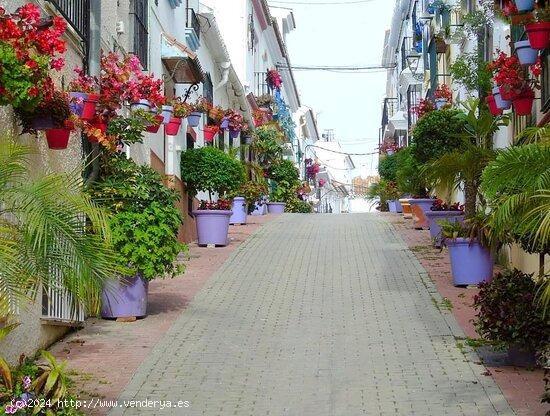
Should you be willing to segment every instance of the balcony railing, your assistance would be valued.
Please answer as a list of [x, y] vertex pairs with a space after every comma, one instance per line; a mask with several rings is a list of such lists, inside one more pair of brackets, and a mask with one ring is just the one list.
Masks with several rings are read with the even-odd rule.
[[194, 9], [192, 8], [187, 8], [186, 11], [187, 15], [186, 22], [186, 27], [189, 28], [193, 29], [197, 37], [197, 39], [200, 39], [200, 23]]
[[133, 15], [133, 32], [134, 37], [133, 42], [133, 53], [139, 58], [144, 69], [147, 69], [148, 61], [148, 30], [147, 26], [148, 22], [148, 0], [134, 0], [134, 9], [131, 15]]
[[386, 98], [385, 97], [383, 106], [382, 123], [381, 121], [382, 130], [384, 130], [388, 123], [390, 118], [396, 113], [398, 107], [398, 103], [397, 98]]
[[82, 39], [86, 43], [88, 43], [89, 37], [90, 0], [48, 0]]
[[414, 84], [408, 87], [407, 95], [408, 129], [410, 131], [411, 127], [417, 122], [418, 116], [415, 110], [418, 105], [419, 105], [421, 97], [422, 87], [420, 84]]
[[408, 66], [407, 57], [410, 56], [413, 46], [413, 38], [411, 37], [404, 37], [401, 46], [401, 70], [405, 70]]
[[255, 72], [254, 77], [254, 93], [256, 97], [258, 97], [265, 94], [270, 94], [272, 93], [271, 89], [266, 81], [267, 73], [268, 72]]

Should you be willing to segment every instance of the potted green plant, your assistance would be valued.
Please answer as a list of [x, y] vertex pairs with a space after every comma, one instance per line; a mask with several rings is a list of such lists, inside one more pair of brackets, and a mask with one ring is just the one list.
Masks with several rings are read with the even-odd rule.
[[101, 315], [105, 318], [134, 317], [146, 316], [149, 281], [158, 277], [173, 276], [182, 270], [175, 263], [177, 256], [187, 248], [178, 242], [178, 232], [182, 221], [180, 213], [175, 204], [179, 194], [163, 185], [161, 175], [148, 166], [140, 166], [123, 154], [110, 154], [103, 157], [100, 178], [90, 186], [90, 193], [95, 201], [112, 213], [111, 225], [112, 241], [119, 264], [129, 269], [125, 275], [115, 276], [106, 281], [103, 289]]
[[232, 212], [230, 208], [232, 203], [225, 199], [237, 190], [245, 180], [245, 172], [243, 164], [230, 155], [214, 147], [208, 146], [206, 147], [189, 149], [181, 154], [181, 176], [190, 195], [196, 196], [200, 192], [207, 192], [208, 200], [201, 201], [199, 209], [193, 211], [196, 223], [199, 246], [213, 245], [224, 246], [228, 243], [227, 239], [230, 219]]
[[233, 193], [232, 198], [233, 201], [231, 209], [233, 213], [230, 219], [230, 224], [246, 224], [247, 215], [252, 213], [254, 211], [256, 202], [260, 200], [265, 195], [268, 193], [268, 188], [265, 179], [262, 178], [258, 180], [248, 180], [241, 185], [238, 190]]
[[267, 204], [269, 214], [281, 214], [285, 212], [285, 208], [287, 204], [287, 201], [295, 197], [295, 192], [294, 187], [289, 183], [284, 181], [280, 181], [277, 185], [275, 189], [269, 194], [269, 201]]
[[490, 282], [481, 283], [479, 292], [474, 298], [474, 306], [477, 312], [474, 323], [476, 330], [480, 336], [499, 347], [508, 349], [508, 364], [523, 367], [534, 367], [536, 363], [536, 353], [543, 353], [549, 342], [550, 326], [550, 319], [545, 315], [543, 305], [535, 298], [541, 287], [531, 274], [525, 274], [518, 270], [512, 270], [497, 274]]
[[256, 98], [256, 102], [258, 106], [262, 109], [265, 109], [271, 111], [271, 107], [274, 103], [274, 99], [272, 95], [270, 94], [264, 94]]

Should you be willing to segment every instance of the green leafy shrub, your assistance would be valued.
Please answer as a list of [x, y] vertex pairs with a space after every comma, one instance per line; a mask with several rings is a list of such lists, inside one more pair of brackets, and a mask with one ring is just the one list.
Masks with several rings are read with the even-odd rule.
[[297, 183], [299, 179], [299, 173], [293, 162], [289, 160], [280, 160], [270, 166], [269, 171], [269, 178], [273, 180], [278, 183], [281, 182], [286, 182], [293, 185]]
[[185, 246], [178, 243], [176, 238], [181, 221], [180, 213], [174, 205], [163, 206], [157, 202], [153, 202], [150, 206], [138, 212], [134, 211], [123, 211], [115, 215], [111, 223], [113, 245], [122, 264], [127, 264], [131, 267], [146, 280], [151, 280], [158, 276], [169, 275], [173, 276], [182, 269], [175, 267], [174, 262], [180, 252], [185, 250]]
[[397, 187], [401, 194], [408, 194], [417, 197], [428, 197], [427, 182], [422, 172], [422, 165], [413, 156], [411, 147], [406, 147], [395, 154], [397, 164], [396, 175], [396, 181]]
[[380, 178], [389, 181], [397, 181], [397, 174], [399, 155], [398, 157], [398, 152], [392, 155], [386, 155], [385, 157], [381, 158], [379, 162], [378, 171]]
[[388, 211], [388, 201], [391, 200], [399, 199], [400, 195], [401, 195], [394, 182], [381, 179], [379, 182], [371, 184], [367, 192], [367, 199], [378, 199], [379, 201], [378, 209], [383, 212]]
[[181, 169], [182, 179], [186, 184], [187, 188], [191, 194], [195, 195], [200, 191], [208, 192], [211, 200], [212, 193], [217, 193], [221, 199], [231, 193], [233, 193], [245, 182], [245, 170], [242, 163], [219, 149], [210, 146], [193, 149], [189, 149], [181, 155]]
[[491, 281], [480, 284], [480, 290], [474, 299], [474, 306], [477, 311], [475, 323], [476, 330], [483, 338], [502, 346], [516, 345], [536, 351], [540, 351], [550, 343], [550, 317], [544, 315], [541, 305], [535, 300], [536, 294], [540, 286], [533, 280], [533, 276], [517, 270], [497, 274]]
[[152, 113], [141, 110], [138, 110], [129, 117], [116, 117], [109, 121], [107, 132], [108, 135], [113, 136], [127, 144], [143, 143], [144, 135], [144, 131], [147, 125], [154, 123], [154, 117]]
[[309, 202], [301, 200], [296, 197], [287, 202], [285, 209], [286, 212], [295, 213], [312, 213], [313, 211], [313, 207]]
[[465, 53], [458, 56], [450, 67], [449, 70], [453, 80], [464, 87], [470, 92], [479, 91], [486, 92], [491, 89], [491, 80], [492, 74], [488, 68], [487, 63], [484, 59], [480, 58], [477, 52]]
[[417, 161], [422, 164], [437, 158], [462, 146], [462, 141], [459, 137], [463, 130], [465, 122], [457, 116], [462, 112], [454, 109], [441, 109], [443, 110], [433, 111], [428, 113], [418, 120], [412, 132], [412, 154]]
[[270, 194], [269, 198], [270, 202], [286, 202], [291, 200], [296, 197], [296, 187], [289, 183], [284, 181], [278, 182], [276, 187]]
[[268, 194], [268, 188], [267, 184], [265, 180], [260, 180], [258, 181], [247, 181], [240, 186], [236, 191], [229, 195], [231, 199], [238, 196], [244, 197], [247, 204], [249, 214], [254, 210], [255, 206], [255, 202], [259, 201], [262, 197]]
[[267, 124], [257, 128], [255, 137], [251, 145], [252, 150], [256, 153], [258, 159], [258, 163], [266, 169], [274, 162], [281, 159], [283, 154], [283, 144], [285, 139], [283, 134], [275, 124]]

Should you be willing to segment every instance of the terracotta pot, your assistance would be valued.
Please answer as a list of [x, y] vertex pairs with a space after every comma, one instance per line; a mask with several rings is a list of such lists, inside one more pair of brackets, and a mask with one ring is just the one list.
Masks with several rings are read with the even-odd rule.
[[537, 22], [533, 23], [525, 24], [525, 29], [527, 33], [531, 47], [540, 50], [548, 48], [550, 45], [550, 22]]
[[403, 216], [406, 219], [412, 219], [412, 212], [410, 202], [409, 204], [410, 199], [406, 198], [402, 198], [404, 199], [399, 199], [400, 205], [401, 203]]
[[53, 129], [49, 129], [45, 132], [48, 145], [49, 149], [56, 150], [62, 150], [67, 148], [70, 136], [71, 130], [66, 128], [55, 128]]
[[176, 117], [172, 117], [167, 125], [166, 123], [165, 132], [165, 134], [174, 136], [177, 135], [180, 129], [181, 125], [181, 118]]

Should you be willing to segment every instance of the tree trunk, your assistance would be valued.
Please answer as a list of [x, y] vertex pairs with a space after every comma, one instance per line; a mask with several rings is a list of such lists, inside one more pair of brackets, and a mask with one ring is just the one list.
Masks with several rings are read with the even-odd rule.
[[477, 188], [475, 182], [471, 181], [466, 181], [464, 186], [465, 200], [465, 216], [468, 217], [474, 216], [476, 212], [477, 198]]

